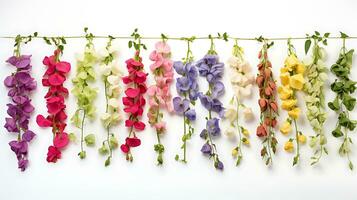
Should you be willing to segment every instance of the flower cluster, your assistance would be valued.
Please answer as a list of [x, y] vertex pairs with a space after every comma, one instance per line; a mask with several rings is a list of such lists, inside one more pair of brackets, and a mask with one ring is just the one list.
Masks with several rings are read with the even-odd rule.
[[349, 111], [353, 110], [356, 104], [356, 98], [350, 96], [356, 91], [356, 82], [351, 80], [349, 76], [350, 76], [352, 64], [352, 60], [355, 49], [347, 50], [345, 46], [345, 38], [349, 37], [341, 32], [341, 36], [343, 39], [343, 46], [339, 55], [339, 57], [335, 64], [332, 65], [330, 69], [333, 74], [338, 78], [331, 85], [331, 90], [336, 93], [336, 97], [333, 101], [328, 103], [329, 108], [334, 111], [338, 114], [338, 121], [335, 128], [332, 132], [332, 135], [337, 138], [343, 137], [343, 141], [339, 149], [340, 155], [346, 155], [349, 163], [349, 167], [352, 171], [353, 167], [352, 161], [350, 159], [352, 140], [350, 136], [348, 135], [348, 131], [352, 131], [356, 129], [357, 121], [350, 119], [349, 115]]
[[158, 144], [154, 144], [154, 149], [158, 154], [157, 161], [159, 165], [163, 164], [163, 158], [164, 146], [160, 140], [160, 134], [165, 133], [166, 129], [166, 124], [163, 120], [163, 114], [160, 110], [160, 108], [166, 108], [169, 112], [173, 112], [173, 107], [171, 99], [172, 97], [170, 93], [170, 87], [173, 82], [173, 63], [171, 59], [171, 51], [169, 46], [163, 38], [163, 41], [157, 42], [155, 46], [155, 50], [150, 54], [150, 60], [155, 62], [149, 66], [154, 75], [155, 81], [155, 85], [150, 86], [147, 91], [149, 98], [148, 102], [150, 107], [147, 115], [149, 120], [149, 124], [155, 128], [157, 136]]
[[[327, 142], [323, 129], [323, 125], [327, 118], [327, 114], [325, 110], [324, 87], [325, 82], [327, 79], [327, 69], [324, 63], [326, 56], [324, 49], [319, 45], [320, 41], [325, 41], [322, 43], [326, 44], [326, 40], [318, 34], [312, 36], [314, 42], [312, 55], [311, 60], [306, 63], [306, 67], [305, 78], [306, 82], [304, 85], [305, 98], [305, 102], [307, 109], [306, 115], [316, 135], [311, 137], [310, 144], [309, 144], [314, 150], [314, 156], [312, 156], [312, 165], [317, 163], [320, 159], [325, 151], [327, 155], [327, 150], [325, 146]], [[306, 54], [308, 50], [307, 48]]]
[[68, 90], [63, 85], [66, 79], [66, 75], [67, 75], [71, 68], [70, 63], [64, 61], [60, 61], [60, 56], [62, 53], [61, 49], [54, 50], [54, 55], [47, 57], [47, 56], [43, 59], [43, 63], [47, 68], [43, 77], [42, 81], [42, 85], [49, 88], [47, 93], [45, 96], [47, 107], [48, 116], [38, 115], [36, 120], [38, 125], [41, 127], [51, 127], [53, 135], [53, 145], [49, 146], [47, 156], [47, 162], [51, 162], [55, 163], [59, 159], [61, 158], [61, 150], [67, 146], [69, 142], [69, 136], [65, 131], [67, 115], [65, 112], [66, 105], [65, 104], [65, 98], [68, 94]]
[[293, 166], [299, 162], [300, 154], [300, 143], [306, 143], [306, 136], [301, 133], [301, 131], [298, 131], [297, 123], [300, 113], [300, 108], [298, 108], [297, 103], [296, 92], [302, 90], [305, 82], [303, 75], [305, 70], [305, 65], [300, 61], [298, 59], [295, 52], [294, 53], [294, 48], [291, 44], [289, 39], [288, 43], [289, 55], [285, 60], [284, 65], [280, 71], [280, 81], [283, 86], [279, 86], [278, 91], [280, 98], [282, 101], [282, 109], [288, 111], [288, 117], [285, 121], [280, 128], [280, 132], [285, 135], [288, 135], [292, 129], [291, 124], [294, 123], [295, 129], [295, 138], [291, 138], [286, 142], [284, 146], [284, 150], [288, 152], [294, 152], [294, 147], [293, 142], [296, 141], [296, 155], [293, 160]]
[[119, 101], [118, 99], [121, 92], [121, 88], [119, 84], [122, 74], [117, 63], [117, 53], [114, 49], [112, 45], [112, 38], [110, 38], [105, 49], [99, 52], [99, 56], [100, 64], [99, 68], [101, 73], [103, 82], [104, 82], [105, 92], [106, 105], [105, 112], [102, 114], [101, 119], [102, 123], [105, 128], [107, 133], [107, 137], [102, 143], [102, 145], [99, 149], [99, 153], [103, 155], [108, 155], [108, 156], [105, 162], [105, 166], [109, 165], [111, 161], [112, 155], [113, 150], [118, 147], [118, 141], [114, 134], [115, 133], [111, 133], [110, 128], [121, 121], [122, 117], [120, 113], [119, 105]]
[[234, 139], [237, 133], [238, 135], [238, 144], [233, 148], [232, 153], [233, 157], [237, 158], [236, 165], [239, 165], [243, 157], [242, 149], [242, 145], [250, 145], [249, 136], [249, 131], [239, 123], [239, 119], [238, 118], [240, 110], [242, 107], [242, 112], [245, 120], [248, 121], [254, 118], [253, 117], [252, 109], [246, 106], [242, 103], [242, 99], [249, 97], [251, 94], [252, 88], [254, 81], [254, 77], [251, 71], [252, 70], [250, 65], [244, 58], [244, 53], [242, 48], [236, 43], [233, 47], [232, 56], [228, 59], [228, 63], [230, 67], [230, 80], [233, 90], [235, 93], [230, 101], [229, 106], [226, 110], [225, 114], [225, 118], [229, 120], [230, 126], [226, 129], [225, 133], [229, 138]]
[[144, 70], [144, 66], [142, 62], [142, 58], [140, 56], [140, 48], [142, 47], [146, 49], [145, 45], [140, 42], [140, 36], [135, 29], [133, 34], [135, 41], [129, 41], [129, 49], [133, 45], [135, 49], [135, 54], [134, 58], [127, 59], [126, 62], [127, 68], [129, 75], [122, 77], [123, 83], [127, 85], [125, 92], [126, 96], [122, 98], [123, 103], [125, 107], [124, 112], [129, 114], [129, 118], [125, 122], [126, 127], [130, 128], [129, 134], [125, 141], [125, 144], [122, 144], [120, 148], [121, 148], [122, 152], [126, 154], [126, 160], [131, 161], [134, 159], [131, 153], [131, 148], [139, 146], [141, 144], [141, 140], [137, 137], [135, 131], [141, 131], [145, 129], [145, 125], [140, 119], [143, 114], [143, 108], [146, 103], [145, 98], [142, 96], [146, 93], [147, 89], [146, 83], [147, 75]]
[[205, 77], [209, 85], [208, 90], [206, 93], [199, 92], [198, 96], [203, 107], [207, 109], [209, 113], [206, 119], [206, 128], [201, 131], [200, 137], [205, 140], [204, 144], [201, 148], [201, 152], [206, 155], [213, 159], [215, 168], [223, 171], [224, 165], [220, 160], [217, 152], [217, 148], [213, 141], [213, 137], [221, 135], [221, 130], [219, 124], [219, 117], [212, 117], [212, 112], [218, 113], [220, 117], [224, 117], [224, 110], [223, 105], [218, 98], [222, 96], [225, 91], [223, 82], [221, 81], [224, 71], [224, 63], [219, 62], [219, 58], [217, 54], [214, 49], [213, 39], [211, 39], [211, 48], [209, 52], [201, 59], [197, 61], [196, 66], [199, 72], [199, 75]]
[[32, 68], [31, 63], [31, 55], [23, 55], [17, 54], [17, 55], [10, 57], [6, 62], [15, 67], [16, 67], [16, 72], [13, 73], [5, 78], [4, 83], [5, 86], [10, 89], [7, 95], [11, 98], [12, 102], [7, 104], [7, 112], [10, 117], [5, 118], [6, 122], [4, 126], [8, 132], [17, 133], [17, 140], [13, 140], [9, 142], [10, 148], [16, 155], [18, 162], [18, 167], [22, 172], [27, 168], [28, 164], [28, 143], [35, 137], [35, 133], [30, 130], [28, 126], [31, 114], [34, 110], [29, 94], [36, 89], [36, 84], [35, 80], [31, 77], [30, 73]]
[[183, 145], [182, 143], [181, 149], [183, 149], [183, 155], [181, 159], [177, 153], [175, 159], [176, 161], [180, 160], [185, 163], [187, 162], [186, 158], [187, 140], [191, 139], [191, 138], [194, 133], [194, 129], [192, 126], [191, 122], [196, 120], [196, 113], [194, 109], [190, 107], [190, 102], [193, 106], [198, 97], [198, 89], [199, 91], [197, 80], [198, 76], [198, 72], [196, 67], [193, 63], [193, 57], [192, 52], [190, 48], [190, 44], [195, 38], [186, 38], [188, 46], [186, 57], [182, 61], [178, 61], [174, 62], [173, 67], [178, 75], [182, 76], [176, 79], [176, 88], [177, 92], [180, 96], [173, 98], [173, 103], [174, 111], [178, 114], [183, 116], [184, 128], [182, 139]]
[[94, 69], [94, 67], [99, 61], [97, 53], [95, 51], [93, 43], [93, 35], [87, 32], [85, 28], [87, 42], [83, 54], [79, 54], [77, 57], [76, 76], [71, 80], [74, 86], [72, 90], [73, 95], [76, 97], [78, 107], [71, 119], [71, 121], [76, 127], [81, 129], [80, 136], [80, 143], [81, 149], [78, 155], [80, 159], [84, 159], [86, 156], [86, 152], [84, 149], [84, 143], [88, 146], [94, 146], [95, 142], [95, 138], [94, 134], [87, 134], [85, 135], [84, 130], [85, 120], [86, 118], [94, 120], [95, 116], [96, 108], [94, 104], [94, 100], [97, 95], [97, 89], [90, 86], [90, 82], [96, 81], [96, 75]]
[[268, 53], [267, 55], [268, 48], [274, 43], [268, 43], [267, 44], [265, 40], [263, 47], [260, 51], [258, 57], [260, 60], [258, 67], [259, 72], [256, 78], [256, 84], [258, 85], [260, 98], [258, 101], [259, 106], [261, 111], [260, 122], [259, 126], [257, 128], [256, 133], [258, 137], [263, 139], [263, 147], [261, 150], [261, 155], [267, 165], [272, 164], [272, 154], [276, 152], [277, 141], [275, 137], [275, 133], [273, 129], [276, 127], [277, 123], [276, 117], [278, 113], [278, 108], [275, 97], [276, 97], [276, 86], [271, 69], [272, 67], [271, 63], [268, 58]]

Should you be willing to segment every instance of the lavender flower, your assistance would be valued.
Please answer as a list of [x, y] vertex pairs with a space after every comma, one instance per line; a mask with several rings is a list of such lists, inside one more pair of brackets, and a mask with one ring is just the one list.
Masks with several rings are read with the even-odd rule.
[[[194, 109], [190, 107], [190, 102], [193, 106], [198, 97], [199, 88], [197, 82], [198, 74], [196, 66], [192, 64], [193, 57], [188, 55], [193, 53], [188, 49], [187, 57], [184, 62], [178, 61], [174, 62], [173, 67], [178, 75], [182, 75], [176, 79], [176, 88], [177, 92], [180, 96], [173, 98], [173, 106], [176, 113], [184, 116], [184, 132], [182, 138], [183, 144], [181, 148], [183, 149], [183, 156], [180, 160], [185, 163], [187, 162], [186, 157], [186, 146], [187, 140], [189, 140], [194, 132], [194, 128], [192, 127], [191, 122], [196, 120], [196, 113]], [[179, 155], [176, 155], [175, 159], [179, 161]]]
[[216, 169], [223, 170], [223, 163], [219, 160], [215, 144], [213, 142], [212, 137], [221, 135], [221, 130], [219, 126], [219, 119], [215, 117], [212, 119], [212, 112], [217, 113], [220, 117], [224, 117], [224, 111], [223, 104], [217, 99], [225, 93], [224, 84], [220, 80], [222, 79], [224, 71], [224, 63], [219, 62], [219, 58], [216, 54], [214, 50], [214, 45], [212, 45], [210, 50], [208, 54], [206, 55], [195, 64], [199, 72], [200, 76], [205, 77], [209, 85], [209, 89], [206, 93], [198, 92], [198, 97], [200, 100], [202, 106], [207, 109], [209, 113], [207, 118], [206, 128], [201, 131], [200, 137], [206, 141], [200, 151], [204, 154], [210, 154], [214, 161], [214, 165]]
[[8, 96], [11, 98], [12, 102], [6, 105], [8, 106], [7, 113], [10, 117], [5, 118], [5, 123], [4, 127], [6, 128], [8, 132], [16, 133], [18, 136], [18, 140], [14, 140], [9, 143], [11, 150], [15, 153], [18, 160], [18, 167], [22, 172], [27, 168], [28, 164], [28, 143], [35, 137], [35, 133], [28, 129], [29, 120], [32, 112], [35, 110], [31, 103], [31, 99], [29, 97], [30, 92], [36, 88], [36, 84], [35, 80], [31, 77], [30, 72], [32, 67], [30, 63], [31, 55], [22, 55], [20, 56], [12, 56], [6, 62], [13, 66], [17, 69], [15, 73], [6, 77], [4, 81], [4, 85], [9, 89]]

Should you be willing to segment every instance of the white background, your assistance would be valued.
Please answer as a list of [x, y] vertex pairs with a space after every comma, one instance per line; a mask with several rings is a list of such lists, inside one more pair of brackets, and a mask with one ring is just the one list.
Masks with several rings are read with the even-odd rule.
[[[81, 161], [77, 156], [79, 144], [71, 144], [63, 153], [63, 158], [56, 164], [50, 164], [45, 161], [48, 146], [51, 142], [51, 130], [38, 128], [34, 119], [37, 114], [46, 114], [44, 97], [46, 90], [39, 84], [45, 69], [41, 62], [43, 57], [52, 53], [53, 49], [41, 40], [35, 40], [22, 48], [22, 53], [33, 55], [33, 73], [38, 83], [38, 89], [32, 96], [36, 109], [30, 124], [37, 136], [30, 146], [30, 165], [26, 172], [21, 173], [17, 168], [16, 158], [7, 143], [15, 137], [1, 127], [0, 142], [0, 199], [6, 200], [17, 199], [102, 199], [106, 198], [137, 199], [263, 199], [341, 199], [352, 200], [357, 198], [356, 185], [357, 181], [356, 170], [352, 172], [348, 169], [346, 159], [339, 157], [337, 150], [341, 140], [332, 137], [330, 133], [336, 121], [336, 116], [330, 110], [325, 128], [328, 139], [329, 156], [323, 157], [319, 165], [310, 168], [309, 161], [312, 151], [307, 145], [303, 146], [300, 167], [291, 167], [293, 155], [283, 152], [282, 145], [288, 139], [277, 131], [279, 143], [278, 153], [271, 168], [266, 167], [259, 156], [260, 140], [256, 138], [255, 134], [251, 134], [251, 148], [243, 150], [245, 157], [240, 167], [236, 167], [230, 153], [234, 143], [223, 136], [216, 140], [221, 158], [225, 165], [224, 173], [216, 170], [212, 167], [212, 161], [202, 156], [199, 150], [203, 142], [197, 134], [205, 125], [204, 117], [207, 113], [197, 102], [198, 120], [195, 124], [197, 132], [188, 145], [188, 165], [174, 161], [174, 155], [179, 152], [182, 118], [165, 114], [165, 118], [169, 124], [167, 135], [162, 140], [166, 148], [164, 156], [165, 162], [163, 168], [155, 165], [156, 154], [153, 150], [153, 145], [156, 141], [156, 137], [150, 126], [138, 135], [142, 140], [142, 145], [134, 150], [134, 162], [129, 164], [119, 150], [115, 151], [111, 166], [105, 168], [103, 165], [105, 158], [98, 155], [97, 148], [87, 148], [87, 158]], [[210, 33], [227, 32], [231, 35], [245, 37], [256, 37], [260, 35], [271, 37], [303, 36], [316, 30], [323, 32], [330, 32], [334, 35], [341, 31], [357, 37], [357, 3], [351, 0], [315, 1], [302, 0], [298, 1], [259, 1], [255, 0], [243, 1], [191, 1], [187, 0], [173, 1], [156, 0], [146, 1], [84, 1], [62, 0], [58, 1], [38, 0], [24, 1], [14, 0], [10, 1], [0, 0], [0, 35], [28, 34], [38, 31], [40, 35], [80, 35], [85, 25], [96, 35], [129, 35], [137, 26], [141, 34], [147, 36], [159, 36], [161, 32], [171, 36], [189, 36], [193, 35], [206, 36]], [[82, 51], [85, 43], [84, 39], [68, 39], [63, 59], [71, 62], [73, 67], [69, 79], [75, 75], [75, 53]], [[13, 40], [0, 39], [1, 81], [15, 69], [5, 65], [5, 60], [12, 55]], [[276, 77], [286, 55], [286, 41], [279, 41], [271, 48], [270, 55]], [[239, 43], [245, 48], [247, 58], [256, 72], [258, 43], [254, 41], [243, 41]], [[337, 58], [341, 44], [340, 40], [328, 40], [328, 68]], [[105, 133], [98, 118], [92, 123], [88, 123], [86, 127], [87, 133], [95, 133], [98, 143], [104, 139]], [[217, 49], [222, 61], [226, 61], [230, 55], [233, 42], [216, 41]], [[127, 41], [119, 40], [115, 42], [120, 52], [120, 61], [124, 71], [124, 61], [132, 55], [132, 51], [127, 49]], [[185, 43], [178, 41], [169, 41], [173, 51], [173, 60], [181, 59], [185, 54]], [[209, 41], [195, 41], [193, 47], [194, 56], [198, 59], [204, 55], [209, 47]], [[6, 104], [9, 100], [6, 95], [7, 89], [1, 84], [1, 101], [0, 125], [4, 124]], [[99, 114], [104, 108], [103, 84], [99, 78], [96, 84], [100, 91], [99, 96], [95, 102]], [[113, 129], [122, 142], [128, 133], [122, 123]], [[314, 135], [304, 116], [298, 123], [306, 135]], [[153, 48], [154, 41], [145, 41], [149, 50], [143, 53], [147, 71], [149, 65], [148, 54]], [[76, 105], [72, 95], [67, 100], [69, 115], [73, 115]], [[303, 51], [303, 41], [293, 41], [300, 57], [305, 58]], [[228, 91], [223, 99], [226, 104], [232, 93], [229, 87], [228, 72], [224, 78]], [[256, 104], [257, 96], [246, 102], [258, 113]], [[258, 115], [247, 127], [251, 132], [255, 131]], [[350, 40], [346, 42], [349, 48], [357, 48], [357, 40]], [[95, 40], [97, 49], [104, 47], [105, 40]], [[78, 130], [69, 124], [67, 131], [79, 134]], [[356, 63], [352, 71], [354, 80], [357, 79]], [[333, 93], [326, 89], [327, 100], [331, 100]], [[353, 153], [351, 158], [357, 166], [357, 154]], [[206, 82], [201, 78], [201, 87], [204, 91]], [[333, 74], [329, 74], [329, 82], [334, 80]], [[281, 120], [286, 117], [286, 113], [281, 112]], [[71, 82], [67, 81], [66, 86], [72, 87]], [[305, 109], [304, 103], [300, 101], [300, 105]], [[351, 116], [357, 118], [355, 111]], [[352, 150], [357, 151], [355, 144]], [[173, 86], [173, 94], [177, 94]], [[152, 83], [151, 75], [148, 82]]]

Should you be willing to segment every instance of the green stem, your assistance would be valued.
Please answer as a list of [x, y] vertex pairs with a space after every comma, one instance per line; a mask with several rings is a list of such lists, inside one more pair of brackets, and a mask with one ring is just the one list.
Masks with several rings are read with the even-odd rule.
[[296, 137], [295, 141], [296, 139], [297, 150], [296, 154], [297, 162], [299, 161], [300, 155], [299, 151], [300, 151], [299, 137], [299, 133], [297, 127], [296, 119], [293, 119], [294, 124], [295, 128], [295, 139]]

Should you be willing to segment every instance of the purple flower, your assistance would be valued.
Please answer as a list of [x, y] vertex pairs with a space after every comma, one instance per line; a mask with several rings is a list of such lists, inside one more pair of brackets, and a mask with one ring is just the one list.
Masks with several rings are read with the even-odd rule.
[[20, 171], [25, 171], [26, 167], [27, 169], [28, 163], [29, 161], [26, 159], [20, 159], [18, 162], [18, 168], [22, 170]]
[[9, 143], [9, 144], [11, 148], [12, 151], [15, 152], [16, 155], [19, 156], [23, 154], [27, 154], [28, 146], [27, 142], [25, 141], [20, 141], [14, 140], [10, 142]]
[[207, 137], [207, 130], [205, 129], [203, 129], [200, 134], [200, 136], [202, 139], [206, 139]]
[[186, 77], [180, 77], [176, 79], [176, 88], [178, 92], [178, 93], [183, 94], [186, 92], [188, 92], [190, 89], [191, 84], [192, 84], [188, 78]]
[[27, 69], [31, 67], [30, 65], [31, 59], [30, 61], [31, 55], [22, 55], [18, 57], [14, 56], [10, 57], [6, 62], [7, 62], [16, 67], [19, 69]]
[[207, 81], [210, 83], [214, 83], [220, 79], [222, 78], [224, 70], [224, 64], [217, 61], [219, 60], [217, 55], [208, 55], [210, 54], [204, 56], [204, 57], [196, 63], [196, 65], [198, 69], [200, 75], [206, 77]]
[[221, 81], [217, 81], [217, 82], [213, 84], [212, 92], [211, 97], [213, 98], [217, 98], [223, 95], [225, 91], [224, 85]]
[[211, 155], [212, 151], [212, 147], [207, 143], [206, 143], [202, 146], [201, 151], [202, 153], [206, 154]]
[[222, 118], [224, 117], [224, 108], [222, 103], [217, 99], [213, 99], [212, 102], [212, 111], [218, 113], [221, 119]]
[[13, 75], [9, 75], [11, 76], [7, 76], [4, 81], [4, 85], [7, 87], [13, 87], [16, 83], [16, 81]]
[[199, 93], [198, 97], [199, 97], [201, 103], [207, 110], [211, 110], [212, 108], [212, 100], [209, 96], [202, 94], [204, 93]]
[[213, 135], [211, 136], [216, 136], [220, 135], [221, 131], [220, 127], [219, 126], [219, 119], [217, 118], [213, 118], [208, 120], [207, 119], [206, 127], [208, 134]]
[[217, 160], [214, 164], [215, 168], [219, 170], [223, 170], [224, 168], [224, 167], [223, 163], [219, 160], [218, 161], [218, 157]]
[[190, 110], [186, 111], [185, 115], [189, 121], [193, 121], [196, 120], [196, 113], [194, 109], [188, 109]]
[[189, 102], [190, 104], [189, 100], [185, 99], [182, 100], [181, 97], [176, 97], [174, 98], [173, 99], [173, 106], [176, 113], [181, 114], [182, 114], [189, 109]]
[[25, 142], [29, 142], [37, 135], [35, 133], [29, 130], [27, 130], [27, 132], [26, 130], [22, 136], [22, 140], [27, 141]]
[[23, 171], [27, 168], [28, 164], [27, 153], [28, 155], [28, 143], [33, 139], [35, 135], [32, 131], [28, 130], [28, 126], [31, 113], [34, 111], [34, 107], [31, 104], [31, 100], [29, 97], [29, 93], [36, 88], [37, 85], [35, 79], [31, 77], [30, 73], [31, 65], [30, 55], [23, 55], [18, 57], [14, 56], [10, 57], [7, 61], [8, 63], [17, 68], [16, 72], [9, 76], [4, 79], [4, 85], [9, 88], [8, 96], [11, 97], [12, 103], [7, 104], [7, 114], [11, 117], [5, 118], [5, 123], [4, 127], [6, 128], [8, 132], [13, 132], [19, 134], [21, 140], [14, 140], [9, 143], [11, 150], [15, 153], [18, 160], [18, 167]]
[[19, 130], [16, 124], [16, 120], [12, 118], [5, 118], [6, 123], [5, 123], [4, 127], [6, 128], [8, 132], [18, 132]]

